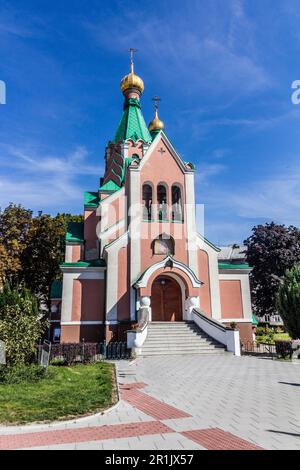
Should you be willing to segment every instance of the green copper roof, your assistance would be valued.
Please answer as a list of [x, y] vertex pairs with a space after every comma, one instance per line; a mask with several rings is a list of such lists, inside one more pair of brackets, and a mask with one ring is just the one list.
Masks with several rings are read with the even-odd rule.
[[146, 124], [142, 114], [139, 100], [135, 98], [128, 98], [130, 99], [125, 99], [123, 115], [117, 129], [113, 142], [124, 141], [130, 138], [136, 141], [142, 139], [146, 142], [151, 142], [152, 138]]
[[60, 299], [62, 296], [62, 281], [60, 280], [54, 280], [51, 286], [50, 298], [53, 299]]
[[84, 223], [82, 222], [72, 222], [68, 224], [66, 236], [66, 241], [68, 242], [83, 243], [84, 241]]
[[100, 191], [116, 191], [120, 189], [120, 186], [119, 186], [114, 182], [112, 180], [108, 180], [104, 185], [99, 188]]
[[98, 207], [99, 203], [99, 197], [97, 192], [84, 192], [84, 206], [94, 207]]
[[257, 324], [258, 326], [258, 322], [254, 314], [252, 312], [252, 324], [256, 326]]
[[77, 268], [86, 267], [105, 267], [106, 265], [105, 261], [101, 259], [97, 259], [95, 260], [84, 261], [74, 262], [65, 262], [60, 265], [62, 267], [79, 267]]
[[249, 265], [249, 264], [246, 263], [242, 264], [238, 264], [222, 263], [220, 262], [218, 263], [219, 269], [251, 269]]

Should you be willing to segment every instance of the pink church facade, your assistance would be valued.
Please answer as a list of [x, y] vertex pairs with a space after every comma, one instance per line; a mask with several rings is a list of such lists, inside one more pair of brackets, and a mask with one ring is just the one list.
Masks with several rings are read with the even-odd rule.
[[65, 261], [61, 266], [63, 278], [61, 294], [52, 295], [52, 332], [60, 330], [60, 342], [100, 341], [125, 340], [127, 332], [133, 329], [138, 324], [140, 308], [147, 308], [150, 322], [191, 321], [191, 310], [196, 307], [206, 316], [225, 326], [235, 322], [239, 330], [241, 341], [252, 341], [252, 314], [249, 281], [250, 268], [243, 260], [233, 259], [197, 232], [196, 221], [194, 176], [195, 172], [193, 164], [182, 160], [165, 133], [163, 123], [159, 119], [156, 110], [154, 119], [147, 128], [141, 111], [140, 98], [143, 91], [143, 81], [134, 73], [132, 64], [131, 72], [120, 83], [125, 100], [123, 114], [114, 139], [107, 144], [105, 155], [106, 170], [97, 191], [84, 193], [84, 223], [70, 224], [67, 232]]

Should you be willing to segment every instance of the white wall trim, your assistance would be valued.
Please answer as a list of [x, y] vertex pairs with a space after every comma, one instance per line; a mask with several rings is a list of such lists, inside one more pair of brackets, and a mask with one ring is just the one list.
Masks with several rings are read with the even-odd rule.
[[61, 324], [62, 326], [83, 325], [92, 325], [103, 324], [103, 321], [62, 321]]
[[195, 200], [194, 177], [194, 173], [186, 173], [185, 176], [185, 216], [186, 222], [187, 240], [188, 262], [189, 266], [194, 272], [197, 277], [198, 275], [198, 259], [197, 255], [198, 251], [197, 246], [196, 220], [195, 207]]
[[214, 247], [210, 246], [210, 244], [203, 238], [198, 234], [197, 235], [198, 249], [203, 251], [207, 253], [208, 257], [209, 280], [210, 286], [210, 296], [211, 304], [212, 318], [216, 320], [221, 320], [221, 313], [220, 290], [219, 281], [218, 258], [218, 253]]
[[73, 245], [66, 244], [65, 251], [65, 262], [72, 262], [72, 257]]
[[65, 276], [72, 276], [73, 279], [96, 279], [94, 280], [101, 279], [99, 280], [104, 279], [105, 272], [106, 268], [85, 268], [63, 267], [61, 269], [63, 273], [63, 284], [64, 282]]
[[[135, 283], [135, 287], [140, 288], [145, 288], [147, 285], [150, 278], [153, 273], [161, 268], [165, 267], [166, 262], [170, 259], [172, 262], [174, 267], [184, 272], [189, 278], [191, 282], [193, 287], [197, 288], [201, 287], [203, 283], [198, 279], [190, 268], [184, 264], [175, 260], [169, 256], [161, 261], [152, 265], [148, 268], [144, 272], [140, 279]], [[170, 274], [167, 271], [166, 274]]]

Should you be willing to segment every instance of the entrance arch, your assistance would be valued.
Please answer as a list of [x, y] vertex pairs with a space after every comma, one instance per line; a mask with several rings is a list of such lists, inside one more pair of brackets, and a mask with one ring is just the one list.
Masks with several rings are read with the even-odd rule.
[[182, 294], [182, 289], [178, 282], [172, 277], [163, 275], [159, 275], [152, 283], [151, 292], [151, 301], [152, 321], [183, 321]]

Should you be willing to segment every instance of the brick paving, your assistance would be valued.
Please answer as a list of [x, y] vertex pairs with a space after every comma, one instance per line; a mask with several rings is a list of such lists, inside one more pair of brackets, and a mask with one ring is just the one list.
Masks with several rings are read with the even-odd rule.
[[124, 424], [107, 426], [91, 427], [87, 427], [79, 429], [74, 429], [29, 433], [14, 435], [0, 436], [0, 450], [8, 450], [22, 448], [28, 448], [38, 446], [44, 446], [56, 444], [63, 444], [99, 440], [114, 439], [127, 437], [141, 436], [149, 434], [153, 435], [172, 432], [172, 430], [164, 424], [159, 421], [151, 421], [151, 422]]
[[192, 416], [183, 411], [172, 406], [166, 404], [140, 391], [135, 389], [136, 388], [127, 389], [123, 387], [121, 390], [121, 398], [136, 408], [148, 415], [158, 420], [163, 420], [184, 418]]
[[192, 440], [201, 445], [205, 448], [209, 450], [262, 450], [262, 448], [252, 444], [244, 439], [241, 439], [234, 435], [217, 428], [210, 428], [212, 429], [207, 429], [188, 431], [181, 433], [186, 437]]
[[118, 405], [106, 413], [69, 421], [46, 424], [36, 424], [24, 426], [0, 426], [0, 449], [30, 448], [35, 449], [139, 449], [168, 449], [172, 450], [195, 449], [300, 449], [300, 368], [298, 363], [294, 364], [251, 357], [237, 358], [227, 354], [223, 356], [188, 356], [139, 358], [134, 361], [118, 361], [117, 366], [118, 377], [121, 399]]

